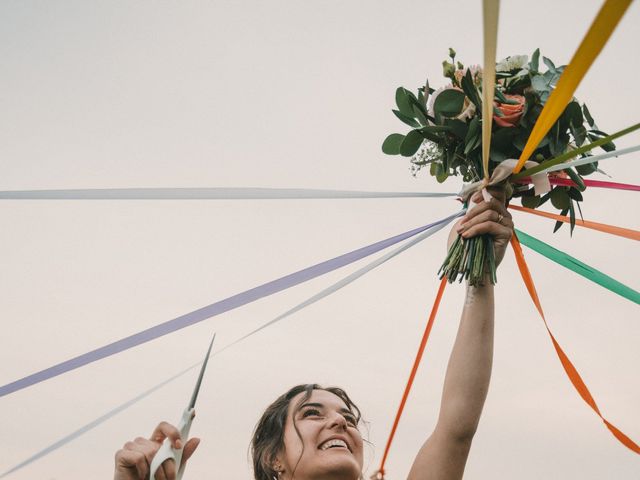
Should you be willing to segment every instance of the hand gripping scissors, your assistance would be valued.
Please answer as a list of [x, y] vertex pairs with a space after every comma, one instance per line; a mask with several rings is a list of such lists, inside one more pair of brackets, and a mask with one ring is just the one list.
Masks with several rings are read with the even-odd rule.
[[190, 429], [195, 413], [194, 408], [199, 391], [215, 337], [215, 332], [209, 346], [205, 357], [190, 401], [183, 413], [180, 421], [177, 427], [180, 433], [183, 447], [179, 449], [172, 448], [170, 438], [165, 438], [164, 442], [152, 460], [150, 468], [150, 473], [149, 478], [153, 480], [156, 472], [166, 460], [173, 459], [175, 463], [177, 470], [176, 480], [181, 480], [186, 465], [181, 465], [184, 445], [188, 437]]

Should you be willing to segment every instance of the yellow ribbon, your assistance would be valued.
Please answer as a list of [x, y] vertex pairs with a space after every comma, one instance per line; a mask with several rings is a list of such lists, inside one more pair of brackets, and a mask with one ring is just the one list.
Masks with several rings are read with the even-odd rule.
[[543, 109], [531, 133], [513, 172], [518, 173], [547, 133], [564, 110], [580, 82], [606, 43], [630, 4], [632, 0], [606, 0], [598, 14], [567, 67], [566, 67]]
[[484, 62], [482, 78], [482, 91], [483, 95], [482, 114], [482, 156], [484, 180], [489, 181], [489, 159], [493, 111], [495, 80], [496, 53], [499, 7], [499, 0], [483, 0], [483, 20], [484, 42]]

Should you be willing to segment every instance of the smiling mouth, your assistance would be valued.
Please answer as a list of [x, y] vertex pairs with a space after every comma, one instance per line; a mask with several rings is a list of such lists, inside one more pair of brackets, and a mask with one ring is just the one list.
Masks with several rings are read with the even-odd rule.
[[338, 439], [332, 439], [327, 441], [320, 445], [319, 449], [323, 451], [325, 451], [331, 449], [345, 449], [349, 451], [351, 451], [350, 450], [347, 444], [344, 440]]

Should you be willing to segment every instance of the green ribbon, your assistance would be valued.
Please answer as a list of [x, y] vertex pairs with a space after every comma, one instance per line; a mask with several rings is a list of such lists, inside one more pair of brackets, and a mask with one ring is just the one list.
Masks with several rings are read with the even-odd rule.
[[637, 304], [640, 304], [640, 293], [616, 280], [571, 256], [521, 231], [516, 229], [517, 236], [521, 243], [540, 254], [597, 284]]

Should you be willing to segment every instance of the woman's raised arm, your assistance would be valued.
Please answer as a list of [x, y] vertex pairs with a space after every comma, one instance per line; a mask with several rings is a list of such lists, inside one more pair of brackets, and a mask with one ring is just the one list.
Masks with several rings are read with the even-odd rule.
[[[492, 366], [494, 323], [494, 286], [487, 280], [483, 286], [468, 286], [458, 331], [447, 368], [438, 420], [434, 431], [424, 444], [417, 455], [409, 475], [409, 480], [452, 480], [462, 478], [470, 447], [479, 422], [488, 389]], [[495, 198], [488, 202], [483, 202], [470, 210], [454, 228], [465, 238], [487, 233], [493, 236], [497, 263], [501, 262], [513, 231], [513, 222], [505, 207], [504, 191], [492, 192]], [[478, 201], [483, 199], [478, 192], [471, 200]]]

